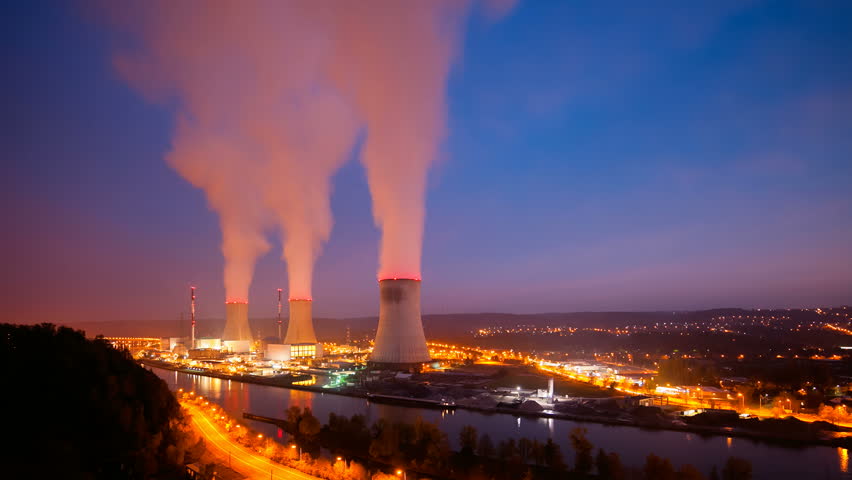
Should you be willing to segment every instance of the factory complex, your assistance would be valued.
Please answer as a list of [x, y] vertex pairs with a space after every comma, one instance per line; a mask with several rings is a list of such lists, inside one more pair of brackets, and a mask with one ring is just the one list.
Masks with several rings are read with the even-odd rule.
[[[190, 288], [190, 305], [192, 330], [189, 337], [167, 337], [161, 339], [158, 350], [176, 358], [205, 363], [209, 367], [228, 360], [267, 362], [270, 366], [296, 364], [306, 365], [323, 358], [325, 352], [315, 333], [312, 314], [313, 300], [309, 298], [289, 298], [289, 318], [285, 336], [283, 332], [281, 289], [278, 289], [278, 336], [261, 339], [253, 338], [249, 325], [248, 304], [246, 300], [229, 300], [225, 302], [225, 324], [221, 337], [196, 337], [195, 287]], [[369, 362], [374, 366], [391, 370], [405, 370], [416, 369], [431, 360], [422, 325], [420, 309], [420, 279], [388, 278], [379, 281], [380, 306], [378, 327], [375, 342]]]

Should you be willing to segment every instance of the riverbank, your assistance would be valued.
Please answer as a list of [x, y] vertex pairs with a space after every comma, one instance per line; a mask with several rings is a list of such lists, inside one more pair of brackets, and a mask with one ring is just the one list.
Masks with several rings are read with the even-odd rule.
[[[750, 440], [792, 447], [814, 445], [847, 448], [852, 448], [852, 437], [842, 435], [852, 433], [852, 429], [837, 428], [835, 433], [813, 428], [813, 424], [788, 418], [786, 432], [756, 430], [764, 420], [751, 422], [748, 429], [738, 424], [720, 425], [701, 425], [689, 424], [662, 414], [647, 415], [647, 408], [616, 416], [584, 413], [578, 414], [548, 410], [532, 411], [502, 404], [495, 406], [481, 406], [457, 403], [454, 408], [486, 414], [504, 414], [516, 417], [562, 420], [625, 427], [631, 427], [647, 430], [659, 430], [692, 433], [702, 436], [712, 436], [745, 438]], [[315, 393], [336, 395], [355, 398], [362, 398], [370, 402], [370, 393], [365, 390], [344, 390], [292, 384], [275, 377], [264, 377], [241, 375], [233, 375], [182, 368], [168, 363], [148, 360], [142, 360], [143, 365], [190, 374], [240, 382]], [[427, 403], [412, 405], [409, 399], [397, 401], [392, 398], [383, 398], [381, 403], [410, 408], [446, 409], [439, 404]]]
[[[754, 466], [754, 480], [773, 480], [779, 478], [810, 478], [814, 475], [813, 465], [820, 465], [819, 474], [826, 480], [847, 480], [850, 467], [847, 449], [815, 445], [798, 446], [715, 435], [704, 435], [682, 431], [563, 420], [512, 415], [502, 415], [465, 409], [445, 410], [405, 407], [371, 402], [363, 398], [318, 393], [225, 380], [152, 367], [153, 372], [167, 383], [172, 390], [193, 391], [219, 406], [232, 418], [243, 418], [243, 413], [247, 412], [272, 418], [287, 418], [286, 410], [293, 406], [310, 407], [318, 420], [328, 421], [330, 414], [363, 415], [369, 424], [381, 419], [392, 422], [422, 420], [436, 425], [447, 434], [452, 450], [460, 450], [460, 433], [468, 426], [474, 426], [481, 435], [488, 434], [495, 444], [513, 438], [525, 437], [543, 442], [552, 439], [565, 452], [571, 451], [570, 433], [577, 427], [586, 428], [589, 439], [594, 445], [618, 454], [626, 467], [642, 468], [649, 454], [670, 458], [674, 464], [691, 464], [708, 473], [713, 466], [719, 467], [725, 458], [734, 455], [750, 460]], [[281, 442], [278, 426], [246, 419], [246, 424], [266, 437]]]

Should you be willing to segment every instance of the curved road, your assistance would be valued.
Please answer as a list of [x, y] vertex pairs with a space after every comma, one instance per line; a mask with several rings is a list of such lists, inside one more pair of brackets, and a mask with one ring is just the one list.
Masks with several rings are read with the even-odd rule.
[[230, 460], [231, 468], [253, 479], [310, 480], [319, 480], [318, 478], [281, 465], [273, 462], [269, 459], [241, 445], [227, 436], [205, 415], [192, 405], [182, 404], [189, 410], [193, 423], [203, 436], [207, 446], [213, 454], [223, 459], [227, 459], [230, 452]]

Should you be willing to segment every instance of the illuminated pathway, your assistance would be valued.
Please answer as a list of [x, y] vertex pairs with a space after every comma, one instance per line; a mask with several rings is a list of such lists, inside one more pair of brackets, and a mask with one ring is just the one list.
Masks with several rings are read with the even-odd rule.
[[230, 464], [233, 469], [251, 478], [258, 479], [317, 480], [319, 478], [298, 471], [273, 462], [268, 458], [256, 453], [234, 441], [226, 435], [206, 416], [195, 406], [186, 403], [181, 404], [188, 409], [194, 424], [203, 436], [207, 446], [213, 454], [222, 459], [230, 458]]

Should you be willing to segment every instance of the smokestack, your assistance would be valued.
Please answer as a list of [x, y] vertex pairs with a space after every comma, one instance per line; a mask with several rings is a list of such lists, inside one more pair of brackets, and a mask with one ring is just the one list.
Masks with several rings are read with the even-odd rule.
[[312, 322], [312, 299], [289, 299], [289, 314], [290, 318], [286, 338], [284, 341], [285, 344], [317, 343], [317, 341]]
[[248, 319], [248, 303], [244, 301], [228, 301], [226, 304], [226, 322], [224, 332], [222, 337], [224, 341], [252, 341]]
[[399, 364], [410, 364], [428, 362], [430, 358], [422, 325], [420, 310], [420, 293], [421, 281], [417, 279], [393, 279], [379, 280], [380, 292], [380, 307], [379, 320], [374, 349], [370, 360], [376, 363]]

